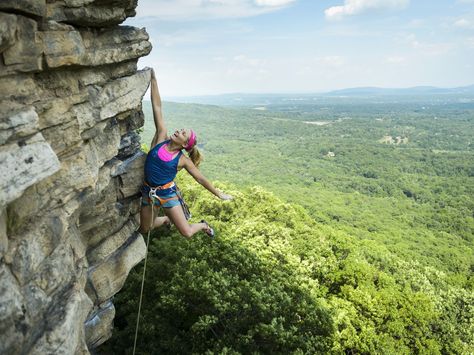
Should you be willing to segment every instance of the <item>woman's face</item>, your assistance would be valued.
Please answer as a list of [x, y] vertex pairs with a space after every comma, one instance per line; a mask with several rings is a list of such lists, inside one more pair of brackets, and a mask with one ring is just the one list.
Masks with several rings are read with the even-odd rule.
[[191, 132], [191, 130], [182, 128], [183, 129], [176, 130], [170, 137], [171, 140], [176, 143], [184, 147], [187, 145]]

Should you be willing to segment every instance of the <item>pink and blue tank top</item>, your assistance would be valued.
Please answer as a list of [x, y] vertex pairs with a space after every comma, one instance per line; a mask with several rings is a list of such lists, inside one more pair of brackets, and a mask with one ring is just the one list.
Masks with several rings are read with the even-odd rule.
[[173, 153], [166, 151], [165, 147], [170, 141], [169, 139], [158, 144], [149, 151], [145, 163], [145, 181], [151, 186], [156, 186], [163, 185], [174, 180], [176, 176], [179, 159], [182, 154], [181, 150], [173, 159]]

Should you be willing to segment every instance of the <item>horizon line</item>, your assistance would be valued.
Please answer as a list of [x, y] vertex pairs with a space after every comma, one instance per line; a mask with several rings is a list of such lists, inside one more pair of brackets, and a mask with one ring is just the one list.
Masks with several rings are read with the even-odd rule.
[[[368, 86], [362, 86], [348, 87], [326, 91], [308, 91], [268, 92], [225, 92], [219, 93], [197, 94], [175, 95], [163, 95], [163, 98], [177, 98], [200, 97], [240, 95], [323, 95], [335, 92], [347, 90], [364, 89], [392, 90], [406, 90], [424, 88], [446, 90], [453, 90], [467, 88], [474, 88], [474, 83], [469, 85], [458, 86], [448, 87], [444, 87], [428, 85], [421, 85], [406, 87], [390, 87]], [[143, 100], [150, 101], [145, 99]]]

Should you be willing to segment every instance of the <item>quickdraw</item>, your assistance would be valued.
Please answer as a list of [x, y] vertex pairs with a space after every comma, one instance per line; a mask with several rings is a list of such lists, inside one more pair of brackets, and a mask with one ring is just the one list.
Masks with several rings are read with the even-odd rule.
[[179, 201], [183, 210], [186, 220], [189, 220], [192, 216], [191, 212], [190, 212], [189, 208], [185, 202], [182, 195], [181, 190], [177, 187], [179, 186], [175, 185], [176, 189], [176, 193]]

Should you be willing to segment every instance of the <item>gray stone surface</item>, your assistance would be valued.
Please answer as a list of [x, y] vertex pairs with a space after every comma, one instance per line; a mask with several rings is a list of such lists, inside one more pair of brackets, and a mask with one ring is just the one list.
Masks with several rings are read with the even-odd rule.
[[0, 164], [3, 168], [0, 172], [0, 208], [2, 208], [15, 199], [21, 196], [24, 190], [30, 186], [55, 173], [60, 167], [59, 161], [50, 146], [44, 139], [40, 132], [30, 138], [14, 143], [4, 145], [0, 147]]
[[[121, 136], [120, 146], [119, 147], [119, 158], [124, 158], [128, 157], [138, 150], [139, 148], [140, 150], [141, 143], [141, 139], [138, 133], [131, 131]], [[121, 125], [121, 129], [122, 131], [122, 127]]]
[[87, 252], [87, 258], [89, 263], [92, 267], [97, 264], [100, 264], [104, 260], [105, 260], [109, 257], [117, 250], [126, 243], [129, 238], [137, 228], [137, 225], [130, 219], [120, 230], [104, 240], [103, 242], [94, 248]]
[[112, 302], [108, 301], [102, 305], [90, 315], [88, 320], [85, 323], [86, 338], [88, 341], [88, 346], [93, 348], [99, 346], [105, 341], [112, 336], [113, 324], [113, 319], [115, 315], [115, 308]]
[[8, 249], [7, 225], [7, 213], [6, 209], [0, 209], [0, 258], [1, 260]]
[[80, 26], [103, 27], [121, 23], [128, 17], [135, 15], [136, 0], [93, 1], [89, 0], [69, 0], [65, 1], [59, 1], [48, 3], [48, 17], [60, 22], [65, 22]]
[[38, 71], [42, 69], [42, 39], [39, 34], [37, 22], [23, 16], [17, 16], [16, 41], [10, 46], [3, 51], [3, 62], [8, 68], [7, 73], [11, 73], [15, 71], [27, 72]]
[[126, 61], [132, 59], [137, 54], [141, 56], [147, 55], [151, 50], [151, 45], [148, 41], [149, 37], [144, 29], [139, 29], [127, 26], [123, 26], [116, 29], [97, 32], [98, 31], [87, 31], [81, 32], [84, 44], [87, 50], [87, 56], [84, 60], [83, 65], [97, 65], [100, 63], [108, 64]]
[[14, 44], [17, 26], [17, 17], [12, 14], [0, 13], [0, 53], [4, 51], [7, 48]]
[[29, 352], [30, 355], [59, 354], [69, 355], [76, 352], [81, 349], [85, 350], [85, 338], [83, 325], [92, 306], [92, 302], [80, 286], [76, 284], [63, 294], [56, 300], [58, 303], [51, 307], [45, 320], [46, 324], [43, 329], [44, 331], [39, 339], [34, 343]]
[[97, 102], [100, 107], [100, 119], [103, 120], [114, 116], [118, 113], [124, 112], [133, 109], [137, 109], [137, 102], [141, 102], [140, 98], [142, 97], [148, 86], [150, 79], [150, 71], [147, 70], [143, 71], [139, 71], [136, 75], [118, 79], [105, 86], [99, 95]]
[[78, 105], [73, 108], [75, 114], [79, 121], [81, 131], [87, 131], [96, 126], [101, 121], [115, 116], [121, 113], [126, 112], [132, 109], [137, 109], [137, 102], [139, 103], [148, 86], [150, 75], [150, 71], [139, 71], [137, 74], [112, 81], [108, 83], [101, 88], [94, 86], [88, 87], [88, 92], [90, 100]]
[[[23, 307], [23, 297], [20, 288], [18, 284], [6, 265], [0, 265], [0, 332], [2, 340], [0, 343], [0, 353], [3, 354], [14, 353], [18, 350], [28, 328]], [[16, 330], [20, 328], [20, 332]]]
[[144, 166], [144, 163], [146, 158], [146, 154], [140, 151], [134, 155], [115, 167], [114, 171], [111, 172], [112, 176], [117, 176], [120, 180], [119, 188], [118, 188], [121, 199], [132, 196], [138, 191], [143, 183], [142, 172], [140, 172], [140, 167]]
[[38, 102], [42, 98], [44, 93], [36, 83], [31, 74], [17, 73], [13, 75], [2, 77], [2, 61], [0, 61], [0, 120], [2, 122], [10, 116], [19, 111], [24, 110], [27, 106], [31, 106], [33, 102]]
[[146, 247], [144, 240], [140, 234], [136, 232], [126, 240], [124, 244], [100, 264], [92, 266], [89, 270], [89, 281], [94, 293], [89, 293], [89, 295], [95, 302], [102, 303], [109, 299], [122, 288], [129, 270], [138, 263], [145, 257]]
[[2, 0], [0, 3], [0, 11], [4, 10], [11, 11], [16, 11], [20, 13], [26, 13], [32, 15], [40, 16], [44, 16], [46, 9], [46, 0]]
[[85, 48], [83, 44], [81, 35], [79, 31], [72, 31], [62, 30], [60, 31], [46, 31], [42, 34], [44, 46], [44, 53], [47, 65], [51, 68], [76, 64], [81, 64], [86, 53]]
[[143, 176], [144, 155], [138, 152], [140, 142], [134, 130], [143, 125], [142, 98], [149, 86], [150, 70], [137, 71], [138, 58], [150, 53], [151, 45], [144, 29], [117, 25], [127, 17], [134, 14], [135, 0], [14, 0], [1, 0], [0, 5], [0, 326], [0, 354], [85, 354], [110, 338], [115, 311], [112, 301], [113, 296], [123, 285], [129, 272], [145, 255], [145, 246], [142, 236], [134, 232], [139, 205], [139, 189]]
[[4, 120], [0, 121], [0, 145], [4, 145], [6, 143], [11, 139], [17, 139], [31, 135], [37, 132], [38, 128], [38, 116], [33, 106], [26, 106], [20, 110], [16, 112], [12, 112], [11, 116], [5, 118]]

